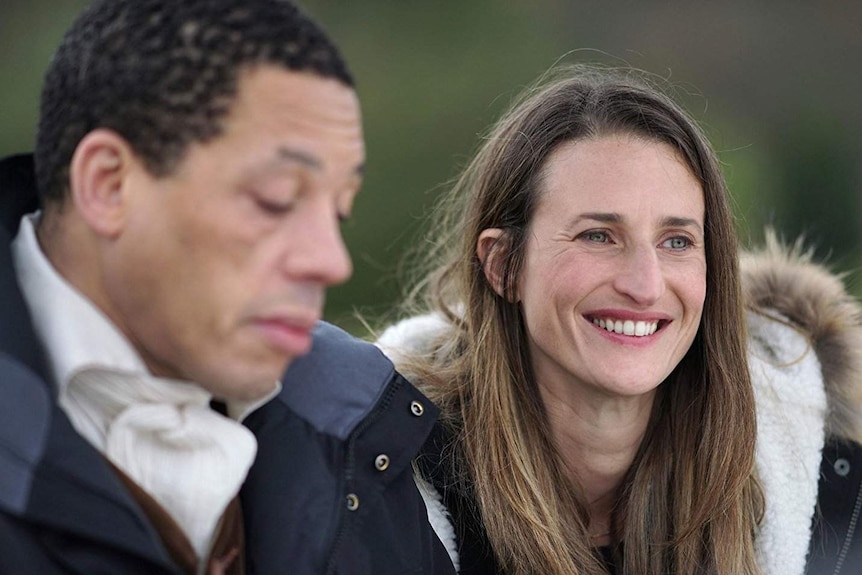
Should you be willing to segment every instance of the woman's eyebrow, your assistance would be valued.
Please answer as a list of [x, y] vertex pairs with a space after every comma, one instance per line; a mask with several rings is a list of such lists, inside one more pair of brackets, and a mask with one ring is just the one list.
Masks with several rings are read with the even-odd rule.
[[[590, 220], [605, 223], [618, 223], [623, 222], [625, 218], [618, 213], [612, 212], [588, 212], [577, 215], [572, 221], [573, 225], [585, 220]], [[690, 227], [695, 228], [698, 232], [703, 233], [703, 226], [697, 219], [679, 216], [667, 216], [662, 219], [660, 223], [662, 227]]]
[[697, 219], [675, 216], [667, 216], [661, 220], [662, 227], [692, 227], [702, 234], [703, 230], [702, 224]]
[[577, 223], [583, 220], [592, 220], [607, 223], [618, 223], [623, 221], [623, 217], [618, 213], [604, 212], [590, 212], [581, 214], [574, 218], [573, 223]]

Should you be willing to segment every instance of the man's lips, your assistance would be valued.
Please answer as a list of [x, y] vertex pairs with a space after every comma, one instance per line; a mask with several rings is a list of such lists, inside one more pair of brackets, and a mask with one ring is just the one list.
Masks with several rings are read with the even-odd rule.
[[310, 351], [312, 340], [311, 332], [317, 320], [276, 317], [262, 317], [254, 320], [254, 325], [259, 329], [267, 343], [278, 350], [292, 356], [302, 355]]

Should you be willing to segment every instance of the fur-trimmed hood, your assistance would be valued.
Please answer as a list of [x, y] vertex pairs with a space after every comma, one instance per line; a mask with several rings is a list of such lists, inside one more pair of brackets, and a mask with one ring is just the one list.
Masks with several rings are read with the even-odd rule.
[[847, 293], [840, 276], [831, 273], [824, 266], [813, 261], [811, 251], [804, 249], [800, 240], [791, 246], [781, 245], [773, 232], [767, 232], [765, 246], [760, 250], [742, 253], [740, 261], [744, 299], [749, 308], [776, 311], [796, 326], [808, 337], [821, 365], [828, 405], [827, 434], [862, 441], [862, 308], [857, 300]]

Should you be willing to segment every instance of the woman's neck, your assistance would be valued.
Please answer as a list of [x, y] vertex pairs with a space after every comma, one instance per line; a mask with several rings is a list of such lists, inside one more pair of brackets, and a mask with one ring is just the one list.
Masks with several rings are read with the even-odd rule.
[[591, 542], [595, 545], [607, 545], [611, 539], [611, 515], [618, 496], [618, 490], [635, 457], [643, 439], [650, 416], [655, 393], [628, 397], [611, 396], [576, 386], [565, 387], [545, 385], [540, 383], [539, 388], [548, 418], [553, 439], [569, 476], [582, 487], [589, 511]]

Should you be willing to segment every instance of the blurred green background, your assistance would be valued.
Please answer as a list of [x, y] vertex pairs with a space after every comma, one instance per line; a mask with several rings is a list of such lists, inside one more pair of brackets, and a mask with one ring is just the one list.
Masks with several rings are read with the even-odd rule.
[[[721, 156], [737, 210], [740, 235], [745, 244], [759, 242], [764, 224], [773, 224], [786, 238], [804, 234], [834, 269], [846, 271], [851, 289], [860, 293], [862, 215], [862, 3], [837, 1], [638, 1], [616, 2], [545, 0], [510, 2], [487, 0], [354, 0], [300, 0], [300, 4], [321, 22], [343, 49], [360, 85], [368, 149], [367, 177], [350, 222], [343, 228], [357, 268], [352, 281], [330, 291], [326, 317], [355, 332], [363, 331], [353, 316], [356, 309], [371, 318], [390, 313], [403, 288], [399, 267], [405, 248], [417, 239], [417, 230], [438, 194], [470, 156], [480, 135], [519, 91], [556, 62], [598, 62], [642, 68], [670, 80], [677, 87], [675, 96], [703, 125]], [[2, 0], [0, 7], [0, 155], [32, 148], [41, 76], [62, 33], [86, 0]]]

